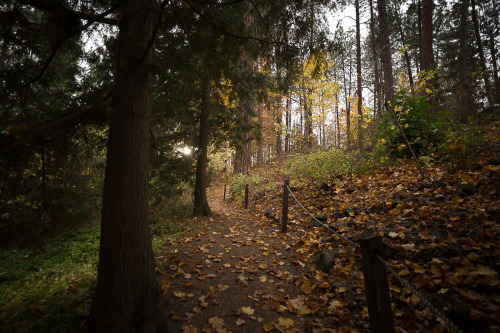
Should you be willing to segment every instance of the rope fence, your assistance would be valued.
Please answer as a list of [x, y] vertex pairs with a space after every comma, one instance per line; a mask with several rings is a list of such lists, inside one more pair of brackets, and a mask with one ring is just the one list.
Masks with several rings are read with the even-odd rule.
[[[406, 279], [399, 275], [379, 253], [383, 253], [383, 244], [381, 235], [373, 235], [361, 238], [355, 242], [334, 230], [314, 216], [297, 198], [290, 188], [288, 179], [283, 183], [285, 184], [276, 186], [273, 189], [283, 188], [283, 206], [281, 232], [286, 233], [288, 222], [288, 203], [290, 195], [301, 208], [316, 223], [332, 233], [350, 245], [360, 250], [363, 264], [363, 272], [365, 284], [367, 302], [369, 315], [370, 331], [374, 333], [388, 333], [395, 332], [394, 323], [388, 285], [387, 271], [389, 271], [398, 282], [402, 286], [408, 289], [421, 301], [423, 305], [430, 309], [433, 314], [444, 322], [449, 327], [452, 332], [459, 333], [464, 333], [451, 319], [447, 317], [443, 310], [433, 304], [428, 298], [423, 295]], [[244, 208], [248, 210], [249, 185], [245, 184], [244, 197]], [[227, 183], [224, 186], [224, 201], [226, 198], [226, 191]]]
[[368, 307], [370, 326], [370, 332], [395, 332], [391, 305], [387, 280], [387, 274], [386, 270], [388, 270], [401, 286], [408, 288], [417, 298], [450, 328], [452, 332], [459, 333], [464, 333], [454, 322], [445, 315], [444, 311], [437, 307], [427, 298], [418, 291], [409, 281], [398, 274], [378, 253], [383, 253], [383, 248], [382, 237], [379, 235], [374, 235], [362, 238], [355, 242], [340, 234], [318, 219], [306, 209], [291, 190], [289, 186], [289, 181], [285, 180], [284, 184], [283, 203], [282, 232], [286, 232], [286, 221], [288, 221], [288, 194], [290, 194], [295, 201], [314, 221], [352, 246], [361, 250], [363, 265], [363, 269]]

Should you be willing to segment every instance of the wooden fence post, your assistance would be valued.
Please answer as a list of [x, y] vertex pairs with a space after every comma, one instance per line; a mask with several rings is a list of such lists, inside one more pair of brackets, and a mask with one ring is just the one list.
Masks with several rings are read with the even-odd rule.
[[227, 184], [225, 184], [224, 187], [224, 192], [223, 201], [225, 201], [226, 195], [226, 190]]
[[386, 270], [382, 263], [376, 258], [375, 254], [381, 254], [383, 251], [382, 237], [379, 235], [372, 235], [359, 239], [362, 257], [363, 270], [367, 302], [369, 315], [370, 333], [391, 333], [395, 332], [393, 317], [388, 286]]
[[289, 180], [285, 180], [284, 183], [283, 202], [282, 221], [281, 228], [281, 232], [286, 234], [287, 230], [288, 212], [288, 202], [289, 192], [288, 190]]
[[246, 184], [245, 189], [245, 209], [248, 209], [248, 184]]

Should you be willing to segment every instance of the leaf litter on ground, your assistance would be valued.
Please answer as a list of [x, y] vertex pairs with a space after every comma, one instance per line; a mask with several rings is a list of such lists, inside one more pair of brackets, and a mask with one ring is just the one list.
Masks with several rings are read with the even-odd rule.
[[[255, 198], [247, 211], [221, 200], [223, 191], [218, 187], [210, 197], [217, 216], [209, 220], [201, 220], [205, 228], [168, 245], [170, 251], [177, 253], [171, 259], [178, 272], [170, 275], [166, 293], [174, 296], [176, 304], [171, 314], [185, 332], [260, 331], [295, 332], [368, 332], [369, 326], [360, 256], [356, 249], [315, 222], [290, 198], [289, 232], [280, 234], [281, 189], [277, 188], [261, 193], [254, 194]], [[389, 264], [466, 332], [500, 332], [500, 270], [499, 225], [500, 207], [498, 197], [499, 164], [486, 155], [477, 158], [469, 170], [450, 171], [445, 164], [425, 168], [427, 180], [422, 182], [412, 164], [402, 164], [386, 169], [354, 175], [342, 175], [322, 183], [304, 181], [293, 185], [294, 193], [304, 206], [339, 233], [352, 240], [371, 234], [380, 234], [386, 244]], [[396, 328], [407, 332], [446, 331], [447, 327], [406, 288], [401, 286], [388, 275]], [[332, 253], [332, 263], [325, 274], [317, 265], [318, 256], [323, 250]], [[271, 209], [280, 218], [270, 219], [264, 215]], [[192, 275], [208, 277], [204, 279], [185, 278]], [[211, 318], [221, 318], [215, 327]]]

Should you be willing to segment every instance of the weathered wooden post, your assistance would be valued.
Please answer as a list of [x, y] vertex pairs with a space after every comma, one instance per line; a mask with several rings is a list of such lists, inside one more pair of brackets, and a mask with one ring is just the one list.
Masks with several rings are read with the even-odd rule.
[[282, 221], [281, 228], [281, 232], [286, 234], [287, 230], [288, 212], [288, 205], [289, 189], [288, 191], [289, 180], [285, 180], [284, 183], [283, 202]]
[[387, 278], [386, 270], [382, 263], [377, 259], [376, 254], [383, 254], [383, 248], [382, 237], [379, 235], [372, 235], [359, 239], [362, 257], [363, 270], [367, 302], [369, 315], [370, 333], [391, 333], [395, 332]]
[[245, 209], [248, 209], [248, 184], [246, 184], [245, 189]]
[[224, 192], [223, 201], [225, 201], [226, 195], [226, 190], [227, 184], [225, 184], [224, 187]]

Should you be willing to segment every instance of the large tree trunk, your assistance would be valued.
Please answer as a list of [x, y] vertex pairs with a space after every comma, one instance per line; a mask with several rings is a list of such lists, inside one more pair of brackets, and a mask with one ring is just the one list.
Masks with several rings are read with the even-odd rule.
[[198, 141], [198, 154], [194, 195], [194, 202], [193, 217], [211, 216], [212, 213], [207, 200], [206, 188], [207, 184], [207, 163], [208, 159], [207, 155], [208, 151], [209, 121], [210, 115], [210, 82], [203, 84], [203, 88], [200, 110], [200, 125]]
[[362, 94], [362, 71], [361, 60], [360, 23], [359, 0], [355, 0], [356, 20], [356, 52], [357, 74], [357, 89], [358, 101], [357, 105], [358, 117], [358, 147], [361, 151], [363, 148], [363, 127]]
[[482, 41], [479, 26], [476, 9], [475, 0], [471, 0], [472, 12], [472, 17], [474, 26], [474, 30], [477, 44], [479, 52], [481, 67], [483, 73], [483, 77], [485, 86], [485, 93], [489, 106], [492, 107], [493, 105], [491, 94], [491, 87], [489, 79], [489, 75], [487, 70]]
[[379, 23], [381, 43], [382, 48], [381, 51], [381, 55], [382, 67], [384, 79], [384, 91], [386, 102], [389, 101], [391, 106], [394, 105], [394, 82], [392, 64], [391, 51], [391, 47], [389, 37], [389, 33], [386, 9], [386, 0], [378, 0], [377, 5], [379, 16]]
[[151, 57], [151, 43], [156, 15], [153, 9], [154, 2], [150, 0], [134, 0], [121, 7], [117, 67], [113, 97], [113, 114], [111, 119], [104, 185], [97, 290], [85, 330], [92, 332], [150, 332], [167, 331], [168, 320], [160, 289], [155, 274], [155, 266], [148, 220], [149, 134], [150, 101], [152, 77], [150, 69]]

